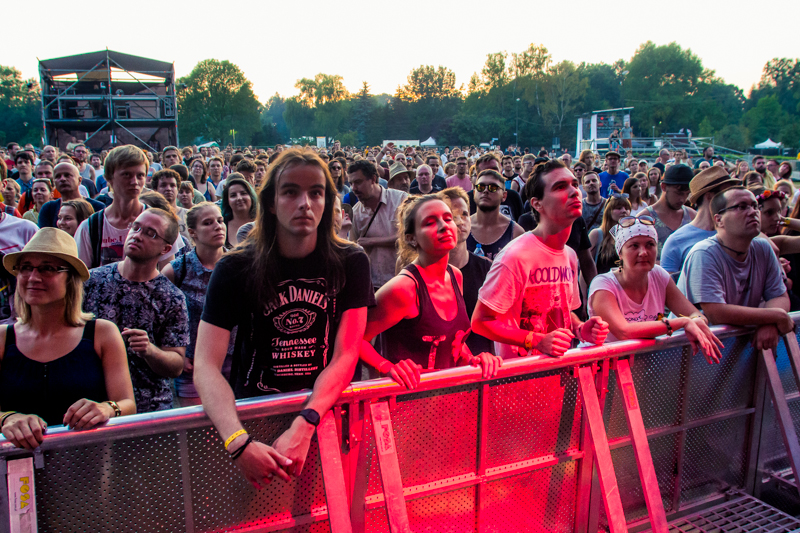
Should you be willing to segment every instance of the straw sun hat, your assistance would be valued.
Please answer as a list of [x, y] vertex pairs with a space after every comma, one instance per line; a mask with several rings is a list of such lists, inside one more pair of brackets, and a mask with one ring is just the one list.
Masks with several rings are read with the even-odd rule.
[[39, 230], [20, 252], [8, 253], [3, 259], [3, 264], [7, 271], [13, 275], [17, 274], [14, 269], [24, 254], [29, 253], [40, 253], [52, 256], [63, 260], [70, 264], [78, 273], [83, 282], [89, 279], [89, 273], [87, 267], [78, 256], [77, 245], [74, 238], [64, 231], [56, 228], [46, 227]]

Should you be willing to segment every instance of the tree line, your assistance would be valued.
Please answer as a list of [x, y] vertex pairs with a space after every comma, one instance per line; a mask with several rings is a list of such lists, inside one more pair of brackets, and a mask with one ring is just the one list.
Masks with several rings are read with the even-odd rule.
[[[235, 63], [213, 59], [201, 60], [188, 75], [178, 80], [179, 133], [182, 143], [232, 142], [235, 135], [237, 145], [271, 145], [299, 138], [334, 137], [346, 145], [375, 145], [386, 139], [436, 139], [439, 144], [466, 145], [495, 140], [502, 146], [513, 144], [518, 133], [520, 146], [549, 146], [556, 136], [564, 147], [574, 147], [578, 114], [597, 110], [634, 106], [631, 125], [635, 135], [648, 137], [690, 128], [695, 136], [714, 137], [716, 144], [743, 151], [768, 137], [794, 149], [800, 146], [800, 59], [774, 58], [765, 64], [761, 78], [746, 95], [741, 88], [726, 83], [703, 64], [699, 57], [676, 43], [661, 46], [646, 41], [627, 62], [621, 59], [612, 64], [554, 62], [546, 46], [533, 44], [520, 53], [499, 52], [488, 54], [482, 70], [473, 74], [467, 85], [457, 86], [454, 72], [443, 66], [422, 65], [412, 71], [394, 94], [372, 94], [366, 80], [358, 93], [349, 93], [339, 75], [322, 73], [296, 81], [297, 94], [292, 96], [273, 95], [264, 103], [257, 101], [250, 81]], [[22, 79], [18, 70], [0, 66], [0, 141], [36, 142], [42, 133], [37, 81]]]

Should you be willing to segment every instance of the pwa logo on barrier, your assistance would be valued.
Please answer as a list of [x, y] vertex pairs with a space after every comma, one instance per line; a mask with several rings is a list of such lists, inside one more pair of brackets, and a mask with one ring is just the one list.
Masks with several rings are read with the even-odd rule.
[[33, 459], [29, 457], [22, 459], [14, 460], [7, 462], [8, 497], [10, 524], [10, 533], [35, 533], [37, 529], [34, 480], [34, 474]]

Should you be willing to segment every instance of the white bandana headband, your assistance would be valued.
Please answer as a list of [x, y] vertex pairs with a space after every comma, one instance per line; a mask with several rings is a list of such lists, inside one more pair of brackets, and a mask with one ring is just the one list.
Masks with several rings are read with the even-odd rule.
[[610, 233], [615, 240], [615, 247], [618, 257], [623, 247], [626, 242], [632, 238], [640, 236], [644, 236], [652, 238], [658, 244], [658, 236], [654, 225], [643, 224], [640, 220], [636, 220], [633, 225], [627, 227], [623, 227], [618, 224], [611, 228]]

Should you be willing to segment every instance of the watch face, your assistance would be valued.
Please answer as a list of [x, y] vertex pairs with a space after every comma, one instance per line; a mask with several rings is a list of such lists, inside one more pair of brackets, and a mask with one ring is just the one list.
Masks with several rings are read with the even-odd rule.
[[301, 411], [300, 415], [304, 417], [309, 423], [317, 427], [320, 421], [320, 416], [315, 410], [311, 409], [306, 409]]

